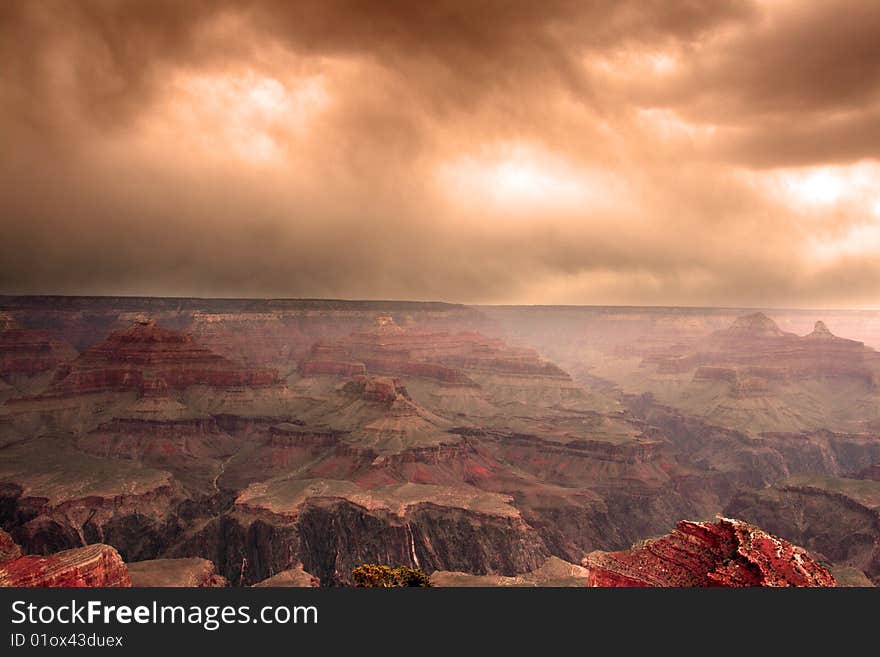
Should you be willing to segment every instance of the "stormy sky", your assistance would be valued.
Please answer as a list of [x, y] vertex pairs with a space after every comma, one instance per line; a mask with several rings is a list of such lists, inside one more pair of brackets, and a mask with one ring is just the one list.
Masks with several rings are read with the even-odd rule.
[[828, 307], [879, 307], [880, 292], [880, 3], [875, 0], [521, 0], [395, 1], [5, 0], [0, 10], [0, 293], [31, 293], [430, 299], [477, 303], [666, 304]]

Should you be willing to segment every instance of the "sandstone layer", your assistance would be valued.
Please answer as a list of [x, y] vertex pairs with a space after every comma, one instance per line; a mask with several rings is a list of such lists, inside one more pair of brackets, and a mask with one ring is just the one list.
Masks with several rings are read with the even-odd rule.
[[628, 551], [590, 553], [583, 561], [583, 566], [589, 570], [589, 585], [596, 587], [702, 587], [712, 586], [733, 587], [832, 587], [837, 585], [828, 569], [816, 561], [803, 549], [739, 520], [720, 518], [716, 523], [681, 521], [673, 532], [661, 538], [650, 540]]
[[108, 545], [95, 544], [63, 551], [49, 556], [9, 556], [11, 552], [8, 547], [10, 537], [0, 530], [0, 545], [3, 545], [7, 558], [0, 558], [0, 586], [13, 587], [120, 587], [131, 586], [128, 570], [116, 550]]

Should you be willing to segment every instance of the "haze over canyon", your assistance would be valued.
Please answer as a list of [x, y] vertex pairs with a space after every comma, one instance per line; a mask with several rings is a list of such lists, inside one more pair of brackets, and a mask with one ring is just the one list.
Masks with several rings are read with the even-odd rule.
[[[880, 337], [880, 313], [836, 311], [818, 318], [806, 311], [759, 312], [744, 310], [571, 307], [470, 307], [444, 303], [64, 297], [2, 297], [0, 301], [0, 519], [11, 557], [0, 565], [0, 582], [116, 580], [141, 585], [348, 585], [354, 569], [365, 562], [422, 569], [435, 585], [869, 585], [880, 578], [880, 354], [867, 344]], [[835, 336], [838, 325], [866, 341]]]

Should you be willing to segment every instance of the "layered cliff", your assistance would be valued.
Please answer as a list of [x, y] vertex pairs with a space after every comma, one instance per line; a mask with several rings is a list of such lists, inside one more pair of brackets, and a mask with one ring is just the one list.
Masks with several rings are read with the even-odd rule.
[[95, 456], [126, 460], [171, 472], [179, 481], [194, 491], [209, 493], [215, 489], [214, 480], [222, 468], [222, 463], [240, 448], [239, 442], [222, 429], [215, 417], [184, 404], [173, 398], [164, 384], [151, 386], [141, 397], [129, 405], [116, 410], [110, 418], [77, 438], [75, 443], [78, 449]]
[[767, 586], [772, 587], [832, 587], [837, 585], [828, 569], [813, 559], [806, 551], [760, 529], [739, 520], [720, 518], [716, 523], [681, 521], [673, 532], [658, 539], [649, 540], [628, 551], [590, 553], [583, 561], [583, 566], [589, 570], [588, 581], [591, 587], [703, 587], [712, 586], [735, 587]]
[[57, 394], [77, 394], [134, 389], [140, 393], [159, 382], [168, 388], [178, 390], [200, 385], [212, 387], [257, 387], [273, 385], [279, 381], [276, 371], [242, 367], [198, 344], [191, 335], [161, 327], [151, 320], [142, 320], [133, 324], [130, 328], [111, 333], [107, 339], [84, 352], [55, 378], [51, 391]]
[[51, 384], [38, 394], [12, 396], [4, 405], [5, 414], [13, 425], [31, 435], [55, 431], [86, 433], [102, 425], [116, 435], [125, 435], [129, 429], [136, 435], [145, 427], [153, 427], [163, 434], [162, 424], [172, 427], [189, 423], [197, 434], [207, 427], [198, 423], [222, 408], [226, 412], [247, 415], [271, 414], [284, 417], [284, 408], [290, 394], [275, 370], [248, 367], [229, 360], [198, 344], [190, 334], [158, 326], [152, 319], [141, 318], [126, 328], [112, 332], [107, 338], [56, 369]]
[[445, 333], [403, 328], [397, 325], [391, 316], [379, 315], [372, 330], [358, 332], [327, 342], [317, 343], [302, 363], [301, 372], [308, 374], [355, 374], [362, 368], [366, 373], [423, 378], [450, 385], [476, 386], [473, 374], [547, 377], [570, 380], [569, 376], [555, 365], [543, 360], [535, 350], [508, 346], [502, 339], [488, 337], [475, 332]]
[[234, 510], [178, 548], [181, 553], [199, 549], [207, 541], [217, 552], [212, 556], [225, 576], [237, 584], [253, 584], [300, 564], [325, 585], [346, 583], [352, 568], [366, 562], [401, 564], [433, 570], [462, 570], [467, 572], [512, 574], [533, 569], [550, 556], [536, 532], [528, 526], [506, 496], [489, 493], [468, 486], [450, 487], [408, 484], [367, 489], [346, 481], [297, 479], [288, 477], [248, 487], [236, 500]]
[[0, 521], [29, 553], [48, 555], [58, 551], [91, 543], [105, 543], [115, 546], [125, 559], [145, 559], [157, 556], [170, 535], [178, 531], [177, 506], [183, 502], [185, 495], [179, 483], [166, 471], [149, 468], [127, 461], [93, 456], [76, 449], [66, 439], [46, 437], [27, 441], [4, 449], [0, 463]]
[[377, 376], [357, 376], [341, 385], [336, 392], [314, 407], [300, 413], [298, 417], [310, 426], [324, 426], [339, 433], [343, 440], [362, 449], [369, 449], [378, 454], [394, 454], [411, 449], [457, 442], [461, 437], [448, 431], [454, 426], [450, 421], [413, 402], [405, 385], [397, 378]]
[[63, 551], [47, 556], [20, 556], [20, 550], [9, 549], [13, 544], [8, 534], [0, 530], [0, 586], [13, 587], [120, 587], [131, 586], [128, 570], [117, 551], [108, 545], [98, 544]]
[[132, 321], [143, 318], [155, 318], [161, 325], [191, 333], [214, 351], [234, 360], [257, 366], [283, 367], [292, 358], [301, 358], [314, 342], [328, 336], [339, 336], [370, 328], [377, 314], [391, 315], [401, 325], [430, 327], [434, 330], [472, 329], [487, 325], [486, 317], [477, 310], [462, 305], [434, 302], [329, 300], [323, 299], [216, 299], [194, 298], [38, 296], [0, 297], [5, 319], [10, 322], [22, 320], [30, 327], [49, 331], [54, 337], [66, 340], [82, 351], [98, 343], [108, 332], [128, 326]]

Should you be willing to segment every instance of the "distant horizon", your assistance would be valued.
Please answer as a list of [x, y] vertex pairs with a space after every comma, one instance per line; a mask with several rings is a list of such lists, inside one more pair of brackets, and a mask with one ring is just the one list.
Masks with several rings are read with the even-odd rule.
[[371, 303], [382, 304], [398, 303], [405, 304], [437, 304], [475, 308], [523, 308], [566, 309], [570, 308], [659, 309], [758, 311], [815, 312], [880, 312], [880, 308], [768, 306], [735, 305], [643, 304], [560, 303], [548, 304], [526, 303], [515, 304], [509, 303], [473, 303], [435, 299], [391, 298], [354, 298], [305, 296], [301, 297], [263, 296], [195, 296], [124, 294], [66, 294], [50, 293], [20, 294], [0, 292], [0, 300], [15, 298], [76, 299], [178, 300], [183, 301], [274, 301], [297, 302], [326, 302], [367, 304]]

